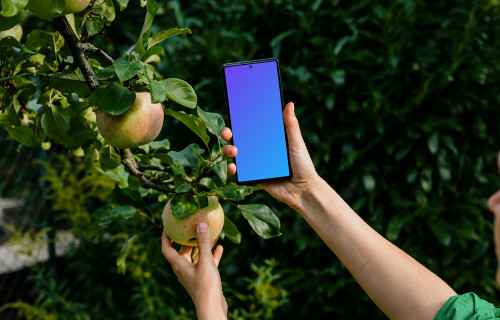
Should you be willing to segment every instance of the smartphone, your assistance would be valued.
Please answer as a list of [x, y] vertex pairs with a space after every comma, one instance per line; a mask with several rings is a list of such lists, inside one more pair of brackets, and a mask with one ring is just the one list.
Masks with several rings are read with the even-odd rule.
[[238, 148], [238, 153], [235, 159], [237, 170], [235, 178], [237, 184], [252, 184], [289, 179], [293, 176], [290, 165], [287, 138], [282, 116], [284, 104], [282, 94], [278, 59], [263, 59], [258, 60], [230, 63], [222, 65], [222, 70], [229, 123], [233, 133], [232, 144]]

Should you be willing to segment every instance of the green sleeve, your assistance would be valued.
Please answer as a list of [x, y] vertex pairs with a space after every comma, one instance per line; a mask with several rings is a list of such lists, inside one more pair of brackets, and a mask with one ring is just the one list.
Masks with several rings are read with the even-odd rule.
[[500, 309], [495, 308], [493, 304], [481, 299], [474, 293], [470, 292], [465, 294], [451, 297], [443, 306], [437, 314], [434, 320], [500, 320]]

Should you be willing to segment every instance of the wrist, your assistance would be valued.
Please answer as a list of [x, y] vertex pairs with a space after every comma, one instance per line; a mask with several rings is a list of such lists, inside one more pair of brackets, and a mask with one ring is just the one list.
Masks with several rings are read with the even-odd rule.
[[203, 299], [195, 302], [195, 304], [198, 320], [223, 320], [227, 319], [227, 307], [225, 303], [225, 300], [221, 292], [220, 297], [217, 295], [208, 295]]
[[305, 214], [310, 211], [312, 206], [318, 203], [319, 195], [322, 191], [325, 185], [329, 187], [327, 183], [317, 174], [315, 174], [308, 184], [304, 191], [298, 200], [292, 208], [296, 211], [302, 216], [304, 217]]

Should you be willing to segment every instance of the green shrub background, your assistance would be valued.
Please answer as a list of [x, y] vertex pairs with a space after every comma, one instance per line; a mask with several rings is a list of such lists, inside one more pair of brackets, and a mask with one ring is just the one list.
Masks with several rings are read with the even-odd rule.
[[[162, 11], [156, 18], [154, 28], [189, 27], [193, 35], [171, 39], [162, 45], [165, 51], [160, 67], [162, 75], [184, 79], [195, 87], [200, 107], [224, 114], [225, 106], [220, 68], [223, 63], [271, 57], [280, 59], [284, 99], [294, 102], [303, 135], [318, 172], [373, 228], [440, 276], [459, 293], [473, 291], [500, 307], [500, 296], [494, 280], [497, 265], [492, 234], [492, 216], [486, 208], [486, 199], [500, 187], [496, 158], [500, 145], [500, 5], [495, 1], [321, 1], [291, 0], [217, 1], [161, 1]], [[267, 240], [260, 239], [228, 206], [224, 207], [244, 236], [239, 246], [224, 239], [225, 252], [219, 267], [232, 319], [385, 319], [383, 315], [355, 282], [346, 269], [299, 216], [261, 191], [251, 198], [269, 205], [281, 218], [283, 236]], [[145, 232], [134, 241], [125, 275], [117, 274], [115, 261], [122, 247], [123, 238], [105, 239], [104, 234], [85, 241], [85, 216], [92, 212], [92, 204], [81, 198], [81, 219], [69, 218], [82, 242], [60, 263], [64, 272], [47, 276], [57, 283], [54, 291], [63, 294], [77, 312], [94, 319], [189, 319], [194, 316], [192, 302], [159, 252], [159, 233], [125, 221], [116, 221], [108, 228], [128, 233]], [[144, 12], [131, 4], [95, 42], [116, 57], [135, 40]], [[171, 141], [173, 150], [195, 139], [187, 130], [169, 118], [163, 134]], [[53, 293], [41, 291], [40, 308], [61, 316], [69, 312]], [[55, 159], [52, 165], [64, 173], [64, 161]], [[58, 212], [69, 214], [70, 208], [57, 208]], [[74, 158], [72, 166], [84, 166]], [[61, 190], [51, 189], [56, 199]], [[80, 183], [75, 188], [89, 189]], [[35, 276], [34, 283], [43, 287]]]

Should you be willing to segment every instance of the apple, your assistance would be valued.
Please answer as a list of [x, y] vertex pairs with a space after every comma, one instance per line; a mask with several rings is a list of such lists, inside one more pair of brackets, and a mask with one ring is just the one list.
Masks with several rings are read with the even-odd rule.
[[26, 7], [29, 10], [36, 16], [43, 19], [50, 19], [62, 16], [73, 13], [77, 13], [82, 11], [86, 9], [89, 5], [91, 0], [64, 0], [65, 5], [62, 12], [58, 14], [50, 12], [50, 9], [54, 4], [56, 0], [29, 0], [29, 1]]
[[109, 114], [99, 108], [96, 114], [96, 120], [99, 131], [105, 140], [112, 146], [123, 149], [135, 147], [146, 144], [154, 140], [160, 132], [163, 124], [164, 116], [164, 112], [161, 103], [152, 104], [150, 93], [146, 92], [137, 92], [135, 101], [131, 108], [121, 115], [115, 116]]
[[219, 236], [224, 224], [224, 212], [216, 196], [208, 196], [208, 206], [200, 209], [194, 213], [184, 218], [179, 218], [174, 216], [170, 207], [170, 200], [166, 205], [163, 211], [162, 218], [164, 229], [170, 239], [179, 244], [190, 246], [197, 246], [196, 235], [196, 228], [199, 223], [204, 222], [208, 225], [210, 233], [210, 241], [213, 242]]

